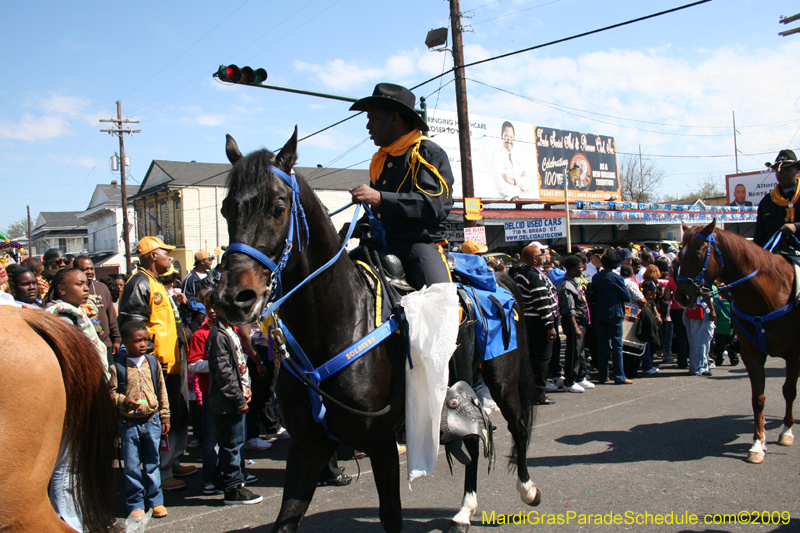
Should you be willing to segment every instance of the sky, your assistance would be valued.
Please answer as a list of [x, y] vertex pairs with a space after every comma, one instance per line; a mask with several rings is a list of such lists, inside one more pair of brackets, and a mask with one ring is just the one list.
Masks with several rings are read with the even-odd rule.
[[[116, 117], [116, 100], [122, 101], [122, 116], [140, 120], [141, 133], [126, 136], [130, 184], [136, 190], [153, 159], [225, 163], [225, 133], [233, 135], [244, 153], [264, 147], [277, 151], [289, 138], [296, 124], [301, 138], [352, 115], [346, 102], [221, 83], [211, 77], [221, 63], [266, 68], [271, 84], [354, 97], [369, 96], [377, 82], [390, 82], [412, 87], [452, 67], [450, 53], [428, 51], [424, 43], [428, 30], [450, 25], [448, 1], [410, 0], [401, 3], [360, 0], [231, 1], [157, 2], [87, 2], [4, 2], [0, 8], [0, 50], [6, 81], [0, 89], [0, 184], [4, 201], [0, 216], [0, 230], [25, 217], [28, 204], [34, 221], [40, 211], [80, 211], [86, 209], [96, 185], [120, 178], [110, 167], [110, 157], [119, 150], [117, 138], [101, 132], [99, 119]], [[798, 3], [780, 0], [714, 0], [708, 3], [635, 24], [467, 68], [469, 112], [561, 129], [614, 136], [620, 156], [639, 153], [667, 174], [659, 193], [675, 195], [697, 187], [698, 182], [736, 172], [732, 118], [735, 112], [740, 171], [758, 171], [783, 148], [800, 148], [800, 34], [784, 37], [777, 34], [800, 23], [780, 24], [778, 18], [800, 12]], [[687, 4], [690, 0], [462, 0], [464, 56], [468, 63], [545, 43]], [[298, 165], [366, 168], [375, 147], [369, 140], [363, 115], [300, 142]], [[430, 109], [455, 110], [454, 77], [450, 74], [414, 90], [417, 96], [426, 96]]]

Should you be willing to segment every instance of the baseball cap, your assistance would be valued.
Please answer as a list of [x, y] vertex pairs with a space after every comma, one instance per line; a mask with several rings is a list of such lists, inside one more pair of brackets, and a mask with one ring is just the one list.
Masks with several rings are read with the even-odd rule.
[[470, 254], [477, 254], [484, 253], [488, 251], [488, 246], [479, 244], [479, 243], [473, 240], [468, 240], [462, 244], [461, 249], [461, 253]]
[[169, 270], [160, 276], [169, 276], [175, 274], [180, 274], [180, 272], [175, 268], [174, 264], [172, 264]]
[[549, 246], [543, 244], [538, 241], [531, 241], [528, 246], [533, 245], [540, 249], [539, 250], [543, 251], [549, 248]]
[[198, 250], [194, 255], [195, 262], [196, 261], [201, 261], [211, 257], [211, 256], [208, 251], [202, 250]]
[[168, 251], [175, 249], [175, 246], [165, 244], [162, 240], [157, 237], [149, 236], [145, 236], [138, 242], [135, 254], [140, 256], [145, 255], [159, 248]]

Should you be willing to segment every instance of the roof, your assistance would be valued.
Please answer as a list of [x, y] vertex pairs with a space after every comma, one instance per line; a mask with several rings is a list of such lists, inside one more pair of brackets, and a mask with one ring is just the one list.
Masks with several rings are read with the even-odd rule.
[[50, 230], [61, 229], [68, 229], [85, 227], [87, 222], [77, 217], [83, 211], [68, 211], [66, 212], [40, 212], [36, 225], [35, 230], [46, 229]]
[[[550, 218], [565, 218], [565, 210], [557, 211], [542, 209], [482, 209], [481, 216], [485, 219], [527, 219]], [[450, 211], [452, 215], [463, 215], [463, 209], [458, 208], [454, 208]]]
[[122, 197], [120, 185], [111, 183], [113, 184], [101, 184], [97, 185], [87, 210], [104, 204], [121, 205], [121, 199]]
[[[191, 186], [225, 186], [231, 166], [230, 164], [167, 161], [163, 160], [153, 160], [143, 182], [134, 196], [140, 196], [154, 190], [166, 187], [173, 188], [179, 188]], [[356, 185], [369, 182], [369, 171], [364, 169], [340, 169], [305, 167], [295, 167], [297, 174], [304, 177], [312, 188], [324, 190], [346, 190]]]

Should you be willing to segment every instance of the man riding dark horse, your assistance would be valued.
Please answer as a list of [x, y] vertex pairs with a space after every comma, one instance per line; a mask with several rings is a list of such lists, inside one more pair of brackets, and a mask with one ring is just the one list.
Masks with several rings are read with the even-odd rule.
[[759, 204], [753, 242], [763, 247], [767, 244], [773, 235], [780, 231], [783, 237], [774, 251], [800, 260], [800, 252], [789, 237], [797, 235], [798, 227], [796, 221], [796, 206], [800, 196], [800, 187], [798, 187], [798, 169], [800, 165], [793, 150], [784, 149], [780, 151], [773, 164], [766, 163], [767, 167], [775, 171], [778, 183], [769, 195], [764, 196]]
[[399, 85], [380, 83], [375, 88], [372, 96], [361, 99], [353, 104], [350, 111], [367, 111], [367, 128], [374, 143], [379, 149], [373, 157], [370, 167], [370, 184], [359, 185], [349, 190], [355, 200], [368, 204], [385, 231], [385, 245], [389, 252], [399, 258], [405, 268], [408, 283], [416, 289], [452, 280], [441, 244], [446, 242], [444, 223], [453, 205], [452, 191], [454, 180], [448, 157], [444, 150], [421, 133], [429, 128], [414, 109], [415, 97], [411, 91]]

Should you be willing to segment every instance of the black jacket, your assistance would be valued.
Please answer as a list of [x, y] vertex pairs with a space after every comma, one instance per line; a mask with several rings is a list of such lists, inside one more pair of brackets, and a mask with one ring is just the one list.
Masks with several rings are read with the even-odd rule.
[[212, 328], [207, 341], [206, 349], [208, 353], [209, 371], [209, 394], [210, 408], [214, 414], [236, 414], [238, 409], [243, 408], [247, 405], [242, 384], [242, 376], [236, 353], [236, 347], [229, 334], [220, 327], [220, 323], [216, 322]]
[[[766, 194], [759, 203], [755, 228], [753, 242], [763, 247], [769, 240], [786, 222], [786, 213], [787, 207], [777, 205], [772, 199], [770, 194]], [[794, 253], [784, 238], [782, 239], [775, 251]], [[797, 214], [800, 215], [800, 206], [796, 206], [795, 210]], [[798, 215], [796, 224], [800, 227], [800, 217]], [[794, 191], [791, 191], [787, 199], [791, 199]]]
[[425, 140], [420, 143], [419, 154], [437, 170], [447, 184], [445, 191], [438, 179], [424, 165], [420, 165], [415, 183], [410, 174], [408, 159], [413, 148], [402, 156], [388, 156], [379, 179], [371, 187], [382, 192], [381, 205], [372, 208], [373, 213], [382, 223], [386, 231], [387, 241], [442, 242], [447, 235], [443, 224], [453, 205], [453, 188], [454, 180], [448, 156], [443, 149], [430, 140]]

